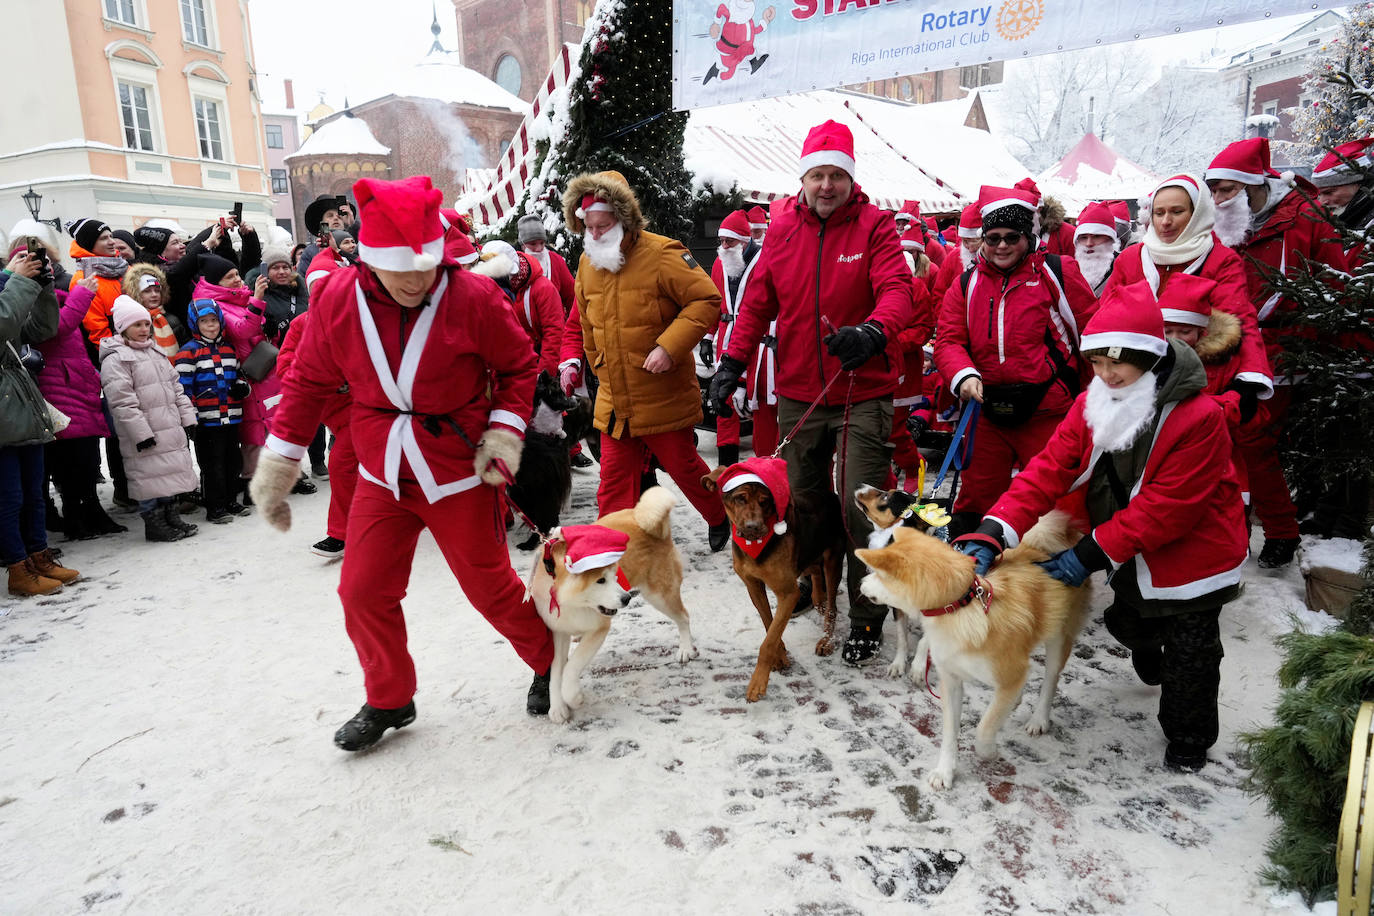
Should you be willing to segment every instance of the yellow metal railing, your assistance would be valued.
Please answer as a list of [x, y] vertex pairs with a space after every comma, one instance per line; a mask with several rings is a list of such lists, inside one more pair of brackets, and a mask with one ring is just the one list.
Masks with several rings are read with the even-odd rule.
[[1371, 766], [1374, 758], [1374, 702], [1363, 702], [1359, 711], [1353, 732], [1347, 789], [1339, 829], [1337, 849], [1338, 870], [1337, 909], [1339, 916], [1369, 916], [1371, 909], [1371, 879], [1374, 875], [1374, 820], [1367, 816], [1371, 791]]

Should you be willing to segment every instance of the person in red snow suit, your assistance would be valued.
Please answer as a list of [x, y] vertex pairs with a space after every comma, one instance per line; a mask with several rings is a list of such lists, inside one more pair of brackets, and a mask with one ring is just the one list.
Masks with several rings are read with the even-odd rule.
[[[329, 559], [342, 557], [346, 545], [348, 513], [358, 482], [358, 462], [349, 422], [352, 401], [345, 382], [327, 400], [322, 410], [321, 421], [333, 435], [333, 443], [327, 457], [330, 487], [330, 496], [325, 537], [311, 546], [312, 553]], [[298, 348], [311, 313], [307, 310], [292, 320], [278, 353], [276, 371], [283, 384], [293, 368]]]
[[1268, 422], [1239, 443], [1252, 486], [1252, 505], [1266, 535], [1259, 562], [1265, 568], [1281, 567], [1292, 561], [1299, 542], [1298, 515], [1278, 458], [1291, 399], [1291, 379], [1283, 370], [1281, 336], [1308, 332], [1288, 326], [1301, 305], [1271, 290], [1270, 277], [1297, 271], [1319, 271], [1326, 266], [1343, 273], [1347, 261], [1336, 230], [1323, 219], [1315, 199], [1318, 191], [1311, 183], [1290, 173], [1281, 176], [1271, 168], [1268, 139], [1260, 137], [1229, 144], [1213, 161], [1204, 176], [1217, 210], [1217, 231], [1222, 241], [1233, 247], [1244, 263], [1249, 299], [1255, 310], [1271, 367], [1275, 372], [1273, 397], [1268, 402]]
[[565, 259], [547, 246], [547, 234], [539, 217], [527, 213], [518, 220], [518, 241], [521, 252], [533, 258], [539, 265], [543, 274], [557, 289], [562, 308], [562, 315], [565, 320], [574, 305], [574, 279]]
[[1063, 204], [1053, 197], [1042, 193], [1033, 179], [1027, 177], [1016, 183], [1013, 189], [1026, 191], [1034, 197], [1036, 208], [1034, 230], [1039, 247], [1048, 253], [1071, 258], [1074, 253], [1074, 227], [1067, 222], [1067, 213]]
[[511, 299], [511, 304], [517, 319], [527, 334], [539, 360], [539, 370], [548, 372], [550, 378], [557, 379], [560, 348], [563, 334], [564, 318], [556, 287], [543, 275], [537, 262], [500, 239], [484, 244], [479, 262], [472, 267], [475, 273], [491, 277]]
[[774, 204], [768, 237], [754, 267], [728, 349], [712, 381], [709, 396], [718, 411], [729, 411], [731, 394], [774, 320], [779, 428], [790, 432], [814, 403], [814, 408], [783, 451], [793, 493], [822, 494], [831, 488], [837, 447], [849, 536], [847, 577], [850, 629], [841, 654], [847, 664], [860, 665], [877, 659], [886, 611], [858, 591], [866, 569], [853, 555], [853, 548], [863, 546], [869, 524], [850, 496], [862, 483], [880, 487], [888, 476], [892, 404], [901, 364], [897, 335], [913, 323], [912, 282], [891, 219], [871, 203], [855, 180], [854, 140], [848, 127], [830, 120], [811, 129], [804, 143], [798, 172], [801, 192]]
[[[718, 233], [717, 259], [712, 267], [711, 277], [722, 297], [719, 326], [700, 341], [699, 350], [703, 364], [709, 369], [714, 369], [715, 354], [728, 348], [730, 336], [751, 267], [761, 246], [753, 240], [747, 214], [742, 210], [735, 210], [722, 221]], [[741, 418], [747, 411], [747, 384], [741, 381], [734, 394], [734, 412], [717, 417], [716, 432], [718, 466], [727, 467], [740, 461]], [[759, 444], [755, 442], [756, 455]]]
[[1158, 719], [1168, 743], [1163, 762], [1171, 769], [1193, 772], [1203, 767], [1219, 732], [1217, 704], [1223, 653], [1218, 622], [1222, 606], [1237, 596], [1248, 553], [1244, 511], [1231, 464], [1231, 442], [1220, 403], [1203, 393], [1207, 377], [1195, 352], [1180, 340], [1165, 340], [1162, 317], [1148, 284], [1115, 288], [1084, 330], [1080, 343], [1096, 375], [1038, 455], [1032, 459], [990, 510], [977, 531], [960, 540], [958, 547], [975, 558], [975, 573], [982, 576], [1003, 547], [1012, 547], [1067, 492], [1083, 490], [1092, 531], [1076, 545], [1039, 564], [1056, 580], [1077, 587], [1095, 570], [1107, 570], [1114, 597], [1104, 616], [1108, 631], [1130, 651], [1133, 668], [1144, 683], [1161, 686]]
[[917, 249], [928, 258], [933, 266], [931, 279], [943, 262], [945, 254], [943, 247], [936, 238], [936, 234], [931, 228], [931, 222], [922, 217], [918, 200], [905, 200], [901, 210], [894, 215], [894, 220], [899, 237], [903, 239], [904, 250], [911, 251], [914, 243]]
[[291, 525], [286, 499], [323, 412], [345, 383], [353, 400], [349, 419], [361, 475], [348, 516], [348, 541], [339, 584], [346, 625], [363, 669], [367, 702], [335, 735], [336, 746], [352, 752], [373, 745], [388, 730], [414, 721], [415, 668], [407, 647], [402, 604], [419, 535], [427, 527], [467, 597], [536, 673], [525, 705], [530, 714], [546, 714], [553, 642], [510, 563], [502, 518], [501, 487], [517, 470], [536, 377], [535, 355], [500, 289], [491, 281], [442, 260], [445, 241], [438, 214], [441, 194], [424, 175], [397, 181], [362, 179], [353, 186], [361, 218], [358, 265], [331, 275], [312, 299], [310, 318], [288, 376], [269, 441], [251, 488], [264, 520], [284, 531]]
[[439, 212], [440, 223], [444, 230], [444, 261], [455, 263], [468, 269], [479, 260], [479, 254], [470, 237], [471, 228], [468, 220], [452, 208], [441, 208]]
[[776, 9], [770, 6], [763, 11], [761, 21], [755, 21], [756, 5], [754, 0], [729, 0], [718, 5], [714, 19], [724, 19], [724, 23], [714, 21], [709, 30], [711, 39], [716, 42], [716, 48], [720, 55], [720, 65], [713, 64], [703, 80], [703, 85], [718, 76], [723, 80], [731, 80], [737, 68], [746, 60], [750, 61], [750, 73], [756, 72], [768, 58], [767, 54], [755, 56], [754, 40], [776, 16]]
[[929, 342], [923, 347], [922, 396], [911, 405], [907, 425], [916, 446], [921, 446], [927, 432], [951, 434], [957, 422], [959, 410], [959, 402], [952, 394], [935, 364], [933, 342]]
[[[923, 460], [908, 424], [913, 405], [924, 402], [924, 347], [934, 332], [930, 304], [930, 284], [934, 277], [935, 267], [925, 253], [926, 241], [922, 232], [923, 226], [911, 223], [900, 239], [904, 255], [912, 271], [912, 282], [914, 313], [913, 322], [898, 334], [897, 340], [902, 357], [902, 374], [894, 396], [892, 429], [888, 439], [894, 446], [892, 462], [905, 476], [905, 489], [914, 493], [920, 478], [920, 471]], [[894, 474], [885, 490], [896, 486]]]
[[951, 229], [957, 234], [957, 244], [942, 261], [931, 286], [931, 300], [937, 310], [950, 286], [956, 282], [964, 272], [973, 266], [977, 253], [982, 246], [982, 222], [978, 204], [974, 202], [966, 206], [961, 212], [958, 226]]
[[971, 269], [946, 291], [937, 323], [935, 358], [941, 374], [949, 380], [950, 391], [966, 402], [972, 400], [982, 405], [975, 427], [972, 453], [953, 506], [952, 535], [971, 530], [1007, 485], [1015, 468], [1023, 468], [1043, 448], [1081, 388], [1082, 365], [1078, 355], [1078, 333], [1096, 309], [1096, 300], [1074, 261], [1035, 250], [1034, 197], [1026, 191], [983, 186], [979, 198], [984, 242]]

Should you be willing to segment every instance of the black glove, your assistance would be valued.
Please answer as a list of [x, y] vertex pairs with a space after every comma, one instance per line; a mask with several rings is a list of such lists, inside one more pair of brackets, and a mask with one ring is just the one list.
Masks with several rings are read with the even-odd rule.
[[829, 353], [840, 360], [842, 369], [849, 371], [856, 369], [886, 347], [886, 335], [876, 322], [870, 321], [857, 326], [845, 326], [823, 339]]
[[194, 425], [185, 426], [184, 429], [188, 442], [194, 441], [196, 437], [197, 427]]
[[713, 340], [707, 338], [703, 338], [698, 345], [698, 352], [703, 363], [708, 368], [713, 367], [715, 360]]
[[231, 398], [238, 400], [246, 399], [251, 393], [251, 385], [246, 381], [242, 379], [236, 379], [229, 385], [229, 393]]
[[1261, 385], [1255, 382], [1236, 380], [1226, 387], [1230, 390], [1237, 392], [1240, 397], [1240, 420], [1242, 425], [1250, 421], [1255, 415], [1258, 409], [1260, 396], [1266, 389]]
[[136, 450], [140, 452], [147, 450], [155, 445], [155, 437], [150, 437], [136, 444]]
[[708, 390], [708, 401], [718, 416], [730, 416], [734, 413], [731, 399], [734, 391], [747, 368], [744, 362], [724, 354], [720, 359], [718, 367], [711, 380]]
[[906, 423], [907, 428], [915, 445], [920, 446], [920, 441], [923, 436], [929, 429], [929, 425], [925, 419], [917, 415], [913, 414], [908, 416]]

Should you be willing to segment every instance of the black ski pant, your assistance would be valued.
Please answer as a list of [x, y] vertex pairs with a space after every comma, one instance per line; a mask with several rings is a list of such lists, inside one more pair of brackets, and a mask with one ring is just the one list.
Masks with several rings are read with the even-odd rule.
[[198, 427], [195, 440], [195, 449], [202, 476], [202, 490], [207, 516], [224, 512], [239, 490], [242, 464], [240, 450], [240, 426], [234, 425], [209, 426], [203, 425]]

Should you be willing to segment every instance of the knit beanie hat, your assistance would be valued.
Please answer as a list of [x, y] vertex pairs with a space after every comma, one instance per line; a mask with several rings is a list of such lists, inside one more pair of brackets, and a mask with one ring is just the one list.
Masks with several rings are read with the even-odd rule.
[[80, 247], [88, 252], [92, 250], [99, 236], [110, 228], [107, 224], [96, 218], [83, 218], [68, 223], [66, 227], [67, 231]]
[[112, 230], [112, 236], [123, 241], [137, 254], [139, 247], [133, 234], [126, 229]]
[[224, 276], [230, 271], [238, 269], [233, 263], [214, 254], [202, 253], [199, 257], [198, 265], [200, 275], [208, 282], [215, 285], [219, 285]]
[[215, 317], [223, 326], [223, 316], [222, 309], [213, 299], [205, 298], [198, 298], [189, 303], [187, 312], [188, 322], [195, 330], [200, 319], [207, 315]]
[[287, 249], [278, 247], [268, 247], [264, 249], [262, 257], [262, 269], [264, 273], [272, 266], [277, 263], [281, 262], [285, 263], [289, 266], [291, 263], [290, 253]]
[[541, 220], [537, 216], [530, 214], [521, 217], [518, 221], [518, 242], [522, 245], [534, 240], [547, 241], [547, 235]]
[[146, 308], [127, 295], [119, 295], [114, 302], [111, 311], [112, 324], [115, 332], [121, 334], [134, 323], [141, 320], [151, 320], [151, 315]]
[[174, 233], [170, 229], [158, 227], [145, 226], [136, 229], [133, 235], [138, 247], [150, 254], [156, 256], [161, 256], [165, 250]]
[[353, 236], [348, 231], [341, 229], [336, 229], [331, 232], [332, 237], [336, 245], [340, 245], [346, 240], [353, 239]]

